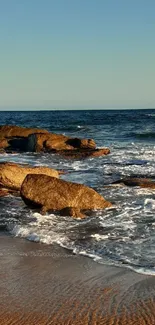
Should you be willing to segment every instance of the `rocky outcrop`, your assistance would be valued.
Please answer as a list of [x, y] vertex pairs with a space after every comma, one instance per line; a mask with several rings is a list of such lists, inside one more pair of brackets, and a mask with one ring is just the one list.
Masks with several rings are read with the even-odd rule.
[[128, 178], [121, 179], [112, 183], [112, 184], [116, 185], [114, 184], [122, 184], [128, 186], [137, 186], [145, 188], [155, 189], [155, 180], [153, 180], [148, 178], [138, 177], [140, 178], [136, 177], [126, 177]]
[[28, 151], [27, 144], [27, 140], [29, 135], [35, 133], [48, 133], [48, 131], [46, 130], [34, 128], [28, 128], [11, 125], [3, 125], [5, 126], [0, 126], [0, 149], [4, 149], [7, 151]]
[[69, 150], [70, 151], [78, 149], [95, 149], [96, 145], [93, 139], [84, 139], [72, 138], [65, 136], [61, 134], [56, 134], [50, 133], [48, 134], [33, 134], [28, 137], [28, 150], [34, 152], [46, 151], [51, 152], [56, 152]]
[[96, 149], [96, 145], [94, 140], [92, 139], [86, 139], [70, 138], [60, 134], [59, 135], [55, 134], [33, 134], [28, 137], [28, 151], [37, 152], [43, 151], [46, 152], [56, 153], [61, 155], [66, 158], [77, 159], [81, 159], [89, 157], [97, 157], [109, 154], [110, 152], [109, 148]]
[[22, 127], [11, 125], [3, 125], [5, 126], [0, 126], [0, 138], [11, 138], [16, 137], [14, 138], [21, 137], [27, 137], [31, 134], [36, 133], [48, 133], [48, 131], [43, 129], [33, 128], [28, 128]]
[[28, 174], [44, 174], [49, 176], [58, 177], [59, 177], [59, 172], [55, 170], [48, 167], [44, 167], [42, 166], [38, 167], [27, 166], [14, 163], [10, 163], [6, 162], [4, 163], [0, 163], [0, 187], [3, 187], [11, 189], [20, 190], [21, 185], [25, 178]]
[[97, 149], [95, 141], [92, 139], [85, 139], [73, 138], [66, 136], [62, 134], [57, 134], [51, 133], [46, 130], [34, 128], [25, 128], [17, 126], [9, 126], [0, 126], [0, 152], [3, 152], [4, 149], [8, 152], [43, 152], [56, 153], [61, 155], [66, 158], [80, 159], [90, 157], [97, 157], [109, 154], [110, 150], [107, 148]]
[[111, 203], [107, 201], [99, 194], [93, 189], [83, 185], [69, 182], [52, 177], [44, 175], [27, 175], [21, 187], [21, 196], [27, 205], [39, 207], [42, 209], [42, 213], [51, 210], [61, 210], [67, 207], [73, 208], [77, 208], [81, 210], [88, 209], [103, 209], [111, 206]]

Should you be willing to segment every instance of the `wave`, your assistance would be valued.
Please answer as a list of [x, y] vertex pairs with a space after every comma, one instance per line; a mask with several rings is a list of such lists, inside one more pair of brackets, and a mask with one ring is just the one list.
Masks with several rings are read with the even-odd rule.
[[147, 132], [139, 133], [133, 132], [129, 134], [126, 135], [129, 137], [135, 138], [140, 140], [143, 139], [141, 140], [145, 139], [143, 140], [147, 139], [145, 140], [155, 139], [155, 132]]
[[155, 117], [155, 113], [150, 114], [152, 113], [148, 114], [146, 114], [146, 116], [153, 117]]
[[88, 131], [91, 129], [87, 126], [85, 125], [77, 125], [71, 124], [73, 125], [69, 124], [71, 125], [61, 125], [61, 124], [57, 126], [53, 126], [49, 128], [49, 131], [58, 133], [62, 132], [60, 133], [65, 132], [72, 132], [70, 133], [77, 132]]
[[[100, 253], [94, 250], [85, 249], [82, 245], [77, 245], [72, 241], [68, 241], [70, 240], [66, 236], [58, 234], [58, 232], [56, 235], [55, 231], [50, 231], [48, 235], [43, 229], [41, 232], [37, 234], [38, 233], [34, 231], [33, 230], [23, 226], [15, 225], [11, 231], [10, 229], [10, 233], [14, 236], [17, 237], [21, 237], [33, 242], [38, 242], [43, 243], [48, 245], [57, 244], [61, 247], [73, 252], [73, 254], [80, 255], [88, 257], [101, 264], [112, 266], [128, 268], [138, 273], [148, 275], [155, 275], [155, 267], [152, 265], [149, 267], [142, 266], [139, 264], [133, 263], [132, 257], [131, 259], [126, 257], [123, 258], [113, 259], [113, 256], [101, 256]], [[108, 235], [104, 235], [95, 234], [90, 236], [95, 239], [98, 242], [102, 242], [108, 238]], [[40, 220], [40, 217], [38, 213], [38, 217]]]

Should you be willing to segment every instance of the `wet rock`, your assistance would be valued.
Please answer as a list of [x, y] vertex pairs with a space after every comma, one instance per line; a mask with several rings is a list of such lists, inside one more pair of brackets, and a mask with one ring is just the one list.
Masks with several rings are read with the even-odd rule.
[[107, 201], [99, 194], [93, 189], [83, 185], [69, 182], [52, 177], [44, 175], [27, 175], [22, 184], [21, 189], [21, 196], [27, 205], [38, 207], [42, 208], [42, 212], [46, 213], [44, 212], [51, 210], [61, 210], [67, 207], [77, 208], [81, 210], [88, 209], [103, 209], [111, 206], [111, 203]]
[[80, 209], [71, 207], [67, 207], [60, 210], [60, 215], [65, 216], [70, 216], [74, 218], [79, 218], [81, 219], [86, 218], [86, 215], [82, 213]]
[[155, 181], [153, 181], [153, 179], [146, 178], [140, 177], [141, 178], [135, 177], [128, 177], [114, 182], [111, 184], [123, 184], [127, 186], [139, 186], [144, 188], [148, 188], [155, 189]]
[[94, 149], [96, 148], [96, 144], [94, 140], [92, 139], [82, 139], [76, 138], [72, 138], [68, 140], [67, 139], [67, 144], [69, 144], [71, 146], [76, 149]]
[[58, 152], [61, 155], [66, 158], [71, 159], [82, 159], [92, 157], [98, 157], [102, 156], [107, 155], [110, 153], [110, 149], [106, 148], [103, 148], [99, 149], [91, 149], [71, 150], [62, 150]]
[[8, 152], [24, 151], [28, 151], [27, 144], [27, 139], [30, 134], [37, 133], [48, 133], [48, 131], [46, 130], [34, 128], [27, 128], [11, 125], [13, 126], [5, 125], [4, 126], [0, 126], [0, 148], [2, 148], [6, 150]]
[[34, 152], [49, 151], [47, 152], [54, 151], [54, 152], [57, 150], [69, 148], [67, 149], [71, 149], [71, 147], [70, 145], [66, 143], [69, 138], [63, 135], [55, 134], [49, 133], [51, 134], [33, 134], [28, 137], [28, 150]]
[[42, 152], [57, 153], [67, 158], [80, 159], [90, 157], [97, 157], [109, 154], [110, 150], [107, 148], [97, 149], [95, 141], [92, 139], [87, 139], [71, 138], [62, 134], [57, 134], [51, 133], [46, 130], [33, 128], [25, 128], [17, 126], [0, 126], [0, 149], [3, 150], [5, 149], [8, 152]]
[[21, 185], [24, 179], [27, 175], [28, 174], [43, 174], [55, 177], [59, 177], [59, 172], [55, 170], [48, 167], [39, 166], [35, 167], [29, 166], [30, 165], [26, 166], [14, 163], [2, 162], [4, 163], [0, 163], [0, 186], [2, 187], [20, 190]]
[[96, 147], [94, 140], [90, 139], [84, 139], [72, 138], [65, 136], [61, 134], [55, 134], [50, 133], [46, 134], [33, 134], [28, 137], [28, 150], [34, 152], [46, 151], [51, 152], [67, 151], [65, 150], [71, 151], [77, 149], [88, 149], [88, 150]]

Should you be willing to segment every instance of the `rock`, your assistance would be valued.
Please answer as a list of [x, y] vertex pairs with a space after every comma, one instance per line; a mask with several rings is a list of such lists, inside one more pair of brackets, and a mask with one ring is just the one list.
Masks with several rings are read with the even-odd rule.
[[92, 139], [83, 139], [75, 138], [71, 138], [67, 140], [67, 144], [71, 146], [75, 149], [94, 149], [96, 148], [96, 144], [94, 140]]
[[5, 126], [0, 126], [0, 138], [4, 138], [23, 137], [27, 137], [31, 134], [36, 133], [48, 133], [48, 131], [43, 129], [33, 128], [28, 128], [22, 127], [11, 125], [3, 125]]
[[69, 138], [63, 135], [55, 134], [49, 133], [51, 134], [33, 134], [28, 137], [28, 150], [33, 152], [48, 151], [53, 151], [55, 152], [57, 150], [69, 148], [70, 150], [71, 146], [66, 144], [66, 143]]
[[27, 205], [38, 207], [42, 208], [42, 212], [53, 210], [61, 210], [67, 207], [76, 208], [81, 210], [88, 209], [103, 209], [111, 206], [111, 203], [107, 201], [99, 194], [93, 189], [83, 185], [69, 182], [52, 177], [44, 175], [27, 175], [22, 184], [21, 189], [21, 196]]
[[28, 151], [27, 148], [27, 139], [30, 134], [37, 133], [48, 133], [48, 131], [46, 130], [34, 128], [27, 128], [11, 125], [13, 126], [5, 125], [4, 126], [0, 126], [0, 148], [2, 148], [9, 152], [18, 151]]
[[87, 149], [75, 150], [64, 150], [57, 152], [61, 155], [66, 158], [71, 159], [82, 159], [92, 157], [98, 157], [106, 155], [110, 153], [110, 150], [107, 148], [103, 148], [101, 149]]
[[20, 192], [16, 190], [4, 188], [0, 188], [0, 197], [4, 197], [10, 195], [16, 196], [20, 196]]
[[9, 145], [7, 139], [3, 138], [0, 138], [0, 150], [3, 149], [7, 148]]
[[82, 213], [81, 214], [81, 210], [77, 208], [69, 207], [67, 207], [60, 210], [60, 215], [65, 216], [70, 216], [74, 218], [78, 218], [82, 219], [86, 217], [86, 215]]
[[2, 187], [20, 190], [21, 185], [24, 179], [27, 175], [28, 174], [43, 174], [55, 177], [59, 177], [59, 172], [55, 170], [48, 167], [44, 167], [42, 166], [38, 167], [26, 166], [14, 163], [13, 163], [4, 162], [0, 163], [0, 186]]
[[127, 186], [139, 186], [144, 188], [148, 188], [155, 189], [155, 181], [152, 180], [152, 179], [140, 177], [141, 178], [136, 177], [132, 178], [134, 177], [129, 177], [122, 179], [112, 183], [113, 184], [123, 184]]
[[46, 151], [51, 152], [57, 152], [65, 150], [69, 150], [70, 151], [78, 149], [92, 149], [96, 147], [94, 140], [90, 139], [84, 139], [72, 138], [59, 134], [47, 133], [49, 134], [33, 134], [28, 137], [28, 142], [27, 147], [28, 145], [28, 150], [34, 152]]
[[66, 136], [62, 134], [57, 134], [51, 133], [46, 130], [33, 128], [25, 128], [17, 126], [9, 126], [0, 126], [0, 150], [4, 149], [8, 152], [43, 152], [57, 153], [67, 158], [75, 158], [80, 159], [90, 157], [97, 157], [109, 154], [110, 152], [109, 148], [96, 149], [96, 142], [92, 139], [85, 139], [73, 138]]

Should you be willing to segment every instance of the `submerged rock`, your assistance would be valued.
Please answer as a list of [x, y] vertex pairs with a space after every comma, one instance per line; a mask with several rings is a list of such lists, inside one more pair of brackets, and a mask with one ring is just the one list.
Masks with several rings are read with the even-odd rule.
[[86, 215], [82, 213], [80, 209], [72, 207], [67, 207], [60, 210], [60, 215], [65, 216], [70, 216], [74, 218], [78, 218], [82, 219], [86, 217]]
[[106, 148], [103, 148], [99, 149], [87, 149], [75, 150], [64, 150], [57, 152], [64, 157], [70, 159], [68, 158], [75, 159], [82, 159], [92, 157], [98, 157], [106, 155], [110, 153], [110, 149]]
[[111, 203], [107, 201], [99, 194], [94, 190], [84, 185], [69, 182], [52, 177], [44, 175], [27, 175], [21, 187], [21, 196], [27, 205], [36, 207], [40, 207], [44, 213], [50, 210], [61, 210], [67, 207], [73, 208], [77, 208], [81, 210], [88, 209], [103, 209], [111, 206]]
[[140, 178], [136, 177], [126, 177], [128, 178], [121, 179], [112, 183], [113, 184], [123, 184], [127, 186], [139, 186], [144, 188], [148, 188], [155, 189], [155, 181], [151, 179], [147, 178], [139, 177]]
[[27, 165], [22, 165], [10, 162], [4, 162], [0, 163], [0, 186], [2, 187], [19, 190], [21, 186], [23, 181], [27, 175], [28, 174], [43, 174], [55, 177], [59, 177], [59, 172], [55, 170], [48, 167], [39, 166], [35, 167]]

